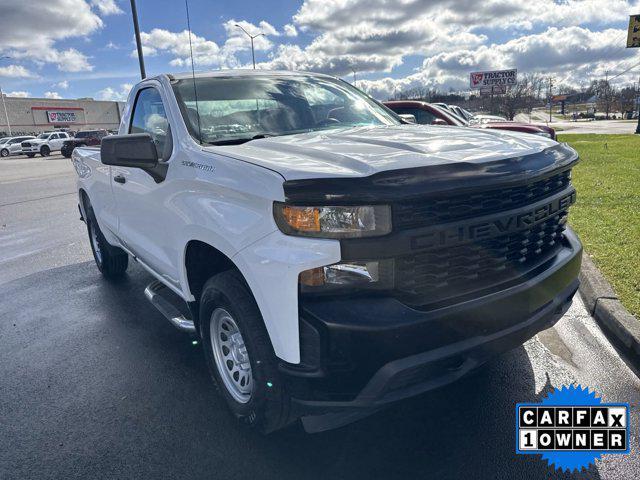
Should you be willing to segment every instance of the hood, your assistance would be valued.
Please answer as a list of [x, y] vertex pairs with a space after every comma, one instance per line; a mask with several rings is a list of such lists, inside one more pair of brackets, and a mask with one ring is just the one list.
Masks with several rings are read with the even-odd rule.
[[480, 164], [508, 158], [520, 157], [540, 152], [557, 144], [546, 138], [503, 131], [443, 126], [413, 125], [364, 127], [323, 131], [253, 140], [241, 145], [204, 147], [205, 151], [213, 152], [240, 159], [278, 172], [287, 180], [335, 177], [367, 177], [385, 171], [452, 164]]
[[47, 140], [43, 139], [32, 139], [28, 140], [25, 140], [25, 142], [27, 142], [33, 145], [38, 144], [42, 144], [47, 142]]

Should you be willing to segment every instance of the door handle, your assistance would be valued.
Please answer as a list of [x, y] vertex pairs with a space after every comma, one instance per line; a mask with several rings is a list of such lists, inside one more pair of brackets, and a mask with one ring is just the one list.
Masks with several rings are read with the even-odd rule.
[[115, 182], [122, 184], [126, 183], [126, 179], [124, 176], [120, 175], [117, 175], [113, 178]]

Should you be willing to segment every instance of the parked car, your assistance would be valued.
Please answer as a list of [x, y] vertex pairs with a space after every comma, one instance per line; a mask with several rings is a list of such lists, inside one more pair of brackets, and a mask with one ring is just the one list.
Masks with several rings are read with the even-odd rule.
[[583, 247], [567, 223], [568, 211], [576, 199], [570, 173], [579, 156], [571, 147], [546, 138], [479, 129], [407, 124], [369, 97], [340, 79], [312, 73], [226, 70], [219, 72], [163, 75], [143, 80], [131, 90], [118, 135], [102, 138], [101, 149], [78, 147], [71, 154], [77, 177], [78, 202], [98, 270], [112, 281], [125, 275], [130, 257], [141, 264], [154, 278], [145, 291], [146, 296], [173, 325], [198, 337], [208, 366], [229, 408], [245, 424], [271, 432], [301, 418], [306, 430], [317, 431], [340, 426], [403, 399], [449, 384], [499, 353], [517, 347], [540, 331], [549, 328], [566, 312], [577, 289]]
[[62, 155], [67, 158], [71, 158], [72, 152], [76, 147], [100, 145], [102, 138], [108, 135], [107, 130], [101, 129], [99, 130], [89, 130], [77, 132], [74, 137], [64, 141], [61, 150]]
[[556, 134], [554, 129], [545, 125], [531, 124], [518, 122], [502, 121], [490, 121], [471, 123], [459, 117], [450, 111], [445, 110], [434, 104], [420, 101], [391, 101], [383, 103], [388, 107], [395, 112], [399, 114], [413, 114], [416, 118], [418, 124], [446, 125], [459, 126], [466, 126], [474, 128], [485, 128], [501, 130], [507, 130], [533, 134], [553, 139], [555, 140]]
[[468, 122], [469, 121], [475, 116], [472, 113], [465, 109], [461, 107], [454, 105], [449, 105], [450, 109], [457, 115], [461, 118]]
[[495, 123], [506, 122], [508, 121], [506, 117], [494, 115], [482, 114], [474, 115], [470, 121], [471, 124], [478, 123], [484, 124], [489, 123]]
[[38, 153], [44, 157], [48, 156], [53, 152], [60, 151], [64, 141], [70, 138], [70, 135], [66, 132], [46, 132], [39, 135], [35, 138], [21, 143], [21, 152], [25, 154], [29, 157], [33, 157]]
[[34, 136], [18, 136], [14, 137], [7, 137], [0, 139], [0, 157], [7, 157], [11, 155], [16, 155], [21, 154], [21, 142], [27, 140], [35, 138]]

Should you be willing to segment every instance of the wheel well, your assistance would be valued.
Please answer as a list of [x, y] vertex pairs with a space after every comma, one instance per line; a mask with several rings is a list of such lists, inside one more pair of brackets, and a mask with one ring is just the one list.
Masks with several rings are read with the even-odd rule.
[[90, 203], [89, 200], [88, 195], [85, 190], [81, 188], [79, 191], [80, 206], [84, 221], [86, 222], [87, 208], [87, 207]]
[[187, 244], [185, 256], [185, 264], [190, 293], [198, 300], [205, 282], [214, 275], [227, 270], [236, 269], [235, 264], [225, 255], [215, 248], [201, 241], [193, 240]]
[[195, 297], [195, 302], [187, 302], [192, 315], [197, 331], [200, 331], [199, 312], [199, 300], [204, 285], [212, 276], [227, 270], [238, 269], [235, 265], [228, 257], [218, 250], [210, 245], [200, 241], [192, 240], [187, 245], [185, 255], [185, 266], [190, 292]]

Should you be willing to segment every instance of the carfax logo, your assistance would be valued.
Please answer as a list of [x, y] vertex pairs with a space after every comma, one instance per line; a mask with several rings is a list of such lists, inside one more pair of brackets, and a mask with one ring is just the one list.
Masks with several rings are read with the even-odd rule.
[[572, 385], [553, 391], [539, 404], [516, 404], [516, 453], [521, 454], [540, 454], [551, 465], [560, 470], [579, 470], [590, 465], [604, 454], [621, 453], [629, 453], [629, 405], [622, 403], [602, 403], [601, 399], [587, 389], [579, 386]]

